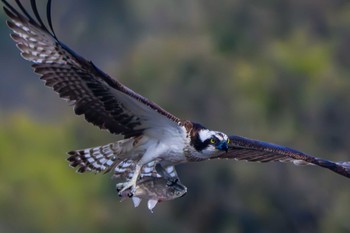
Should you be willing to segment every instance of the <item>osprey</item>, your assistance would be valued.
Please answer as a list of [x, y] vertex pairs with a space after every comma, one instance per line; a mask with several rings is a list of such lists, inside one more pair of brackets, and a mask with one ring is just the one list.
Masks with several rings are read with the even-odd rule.
[[32, 13], [28, 12], [19, 0], [15, 0], [18, 10], [5, 0], [1, 0], [4, 4], [4, 10], [9, 17], [8, 26], [13, 32], [11, 36], [19, 49], [23, 58], [32, 62], [34, 70], [44, 82], [46, 86], [50, 87], [64, 99], [74, 106], [74, 112], [78, 115], [83, 115], [87, 121], [114, 134], [124, 135], [124, 139], [102, 146], [68, 152], [70, 165], [77, 168], [77, 172], [107, 172], [112, 171], [114, 176], [124, 178], [122, 185], [121, 193], [128, 189], [135, 190], [138, 179], [145, 176], [160, 177], [155, 168], [158, 163], [173, 177], [177, 177], [174, 166], [181, 163], [221, 158], [262, 162], [279, 161], [289, 161], [297, 165], [302, 164], [308, 164], [317, 165], [331, 170], [343, 176], [350, 177], [350, 162], [334, 162], [307, 155], [301, 152], [289, 148], [236, 136], [228, 136], [224, 133], [208, 129], [200, 124], [178, 118], [144, 97], [128, 88], [99, 69], [90, 61], [82, 57], [76, 53], [58, 39], [53, 29], [51, 17], [51, 0], [47, 4], [47, 24], [45, 25], [38, 11], [35, 0], [31, 0]]

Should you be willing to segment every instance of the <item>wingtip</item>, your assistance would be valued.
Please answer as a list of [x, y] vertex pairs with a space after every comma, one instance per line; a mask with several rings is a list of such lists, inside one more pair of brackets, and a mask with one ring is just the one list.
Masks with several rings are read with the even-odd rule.
[[7, 6], [7, 8], [10, 4], [5, 0], [1, 0], [1, 1], [4, 5], [4, 7]]
[[345, 161], [347, 162], [337, 162], [335, 163], [336, 165], [341, 167], [342, 169], [342, 175], [348, 178], [350, 178], [350, 161]]
[[4, 4], [4, 6], [2, 7], [5, 13], [8, 17], [12, 18], [16, 17], [14, 13], [16, 12], [12, 6], [7, 2], [5, 0], [1, 0]]

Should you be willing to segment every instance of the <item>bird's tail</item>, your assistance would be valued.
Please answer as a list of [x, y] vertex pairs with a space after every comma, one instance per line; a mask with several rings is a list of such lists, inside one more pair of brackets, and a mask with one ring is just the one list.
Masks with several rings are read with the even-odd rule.
[[74, 150], [67, 153], [70, 156], [66, 159], [68, 160], [71, 167], [77, 168], [77, 172], [81, 173], [88, 172], [93, 172], [97, 173], [102, 172], [106, 173], [113, 169], [115, 165], [119, 164], [121, 162], [125, 159], [123, 156], [133, 142], [128, 139], [127, 139], [101, 146], [96, 146], [98, 147], [76, 150]]

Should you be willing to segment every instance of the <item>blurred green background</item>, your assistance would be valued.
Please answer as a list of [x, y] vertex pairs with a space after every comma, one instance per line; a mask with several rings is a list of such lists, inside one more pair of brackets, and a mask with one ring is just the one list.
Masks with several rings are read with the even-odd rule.
[[[350, 1], [346, 0], [151, 0], [144, 1], [132, 0], [105, 1], [84, 0], [53, 0], [53, 21], [58, 37], [76, 51], [131, 88], [154, 101], [179, 117], [200, 122], [209, 128], [284, 145], [331, 160], [350, 160]], [[74, 233], [87, 232], [238, 232], [330, 232], [335, 233], [350, 232], [350, 180], [316, 167], [298, 167], [288, 164], [264, 164], [229, 161], [214, 161], [178, 166], [180, 177], [190, 190], [185, 197], [158, 205], [152, 215], [143, 203], [135, 210], [129, 200], [120, 204], [114, 187], [115, 183], [108, 175], [76, 174], [66, 161], [66, 151], [104, 144], [120, 138], [99, 130], [73, 114], [72, 109], [43, 84], [31, 70], [30, 64], [22, 59], [8, 35], [9, 31], [5, 24], [5, 15], [1, 10], [0, 15], [0, 232], [70, 232]], [[45, 12], [45, 1], [39, 1], [40, 11]]]

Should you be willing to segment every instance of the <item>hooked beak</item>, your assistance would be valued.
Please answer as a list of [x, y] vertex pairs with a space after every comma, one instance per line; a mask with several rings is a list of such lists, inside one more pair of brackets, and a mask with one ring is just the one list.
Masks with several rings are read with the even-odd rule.
[[228, 151], [228, 142], [227, 141], [223, 141], [219, 143], [216, 148], [219, 150], [224, 151], [227, 153]]

